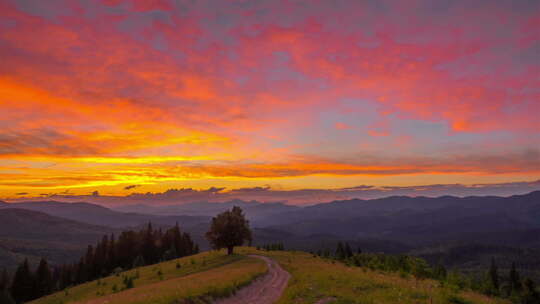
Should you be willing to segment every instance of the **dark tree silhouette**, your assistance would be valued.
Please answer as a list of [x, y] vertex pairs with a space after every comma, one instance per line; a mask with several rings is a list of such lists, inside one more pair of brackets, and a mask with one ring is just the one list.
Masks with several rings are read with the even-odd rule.
[[[73, 264], [55, 265], [53, 273], [46, 260], [42, 259], [35, 273], [31, 271], [27, 260], [20, 264], [11, 284], [6, 271], [0, 274], [0, 304], [9, 303], [9, 284], [11, 288], [11, 295], [17, 303], [26, 302], [62, 289], [106, 276], [118, 269], [122, 270], [159, 262], [164, 256], [167, 260], [194, 254], [198, 252], [198, 247], [192, 240], [189, 234], [180, 232], [178, 225], [163, 232], [161, 229], [154, 230], [150, 223], [147, 228], [140, 231], [123, 231], [116, 242], [114, 235], [104, 236], [95, 246], [89, 245], [85, 254], [78, 262]], [[146, 256], [150, 261], [146, 261]]]
[[31, 272], [29, 268], [28, 260], [26, 258], [23, 263], [18, 267], [14, 276], [12, 287], [12, 295], [17, 303], [21, 303], [26, 302], [33, 299], [35, 294], [34, 287], [34, 279]]
[[492, 293], [496, 295], [499, 291], [499, 279], [498, 268], [495, 262], [495, 258], [492, 258], [490, 268], [488, 274], [489, 283]]
[[4, 268], [1, 275], [0, 276], [0, 290], [5, 290], [9, 288], [10, 284], [10, 279], [7, 270]]
[[353, 253], [351, 248], [348, 242], [346, 242], [344, 246], [344, 251], [346, 258], [349, 258], [353, 256]]
[[40, 297], [48, 294], [52, 291], [53, 285], [52, 275], [50, 269], [46, 260], [42, 258], [36, 272], [35, 280], [36, 286], [35, 290], [37, 297]]
[[336, 253], [335, 251], [335, 256], [336, 258], [341, 260], [345, 258], [346, 256], [345, 249], [342, 242], [340, 240], [337, 244]]
[[536, 288], [535, 283], [530, 279], [528, 278], [524, 280], [523, 285], [523, 295], [522, 293], [521, 303], [528, 304], [533, 304], [540, 303], [540, 295]]
[[149, 223], [145, 232], [144, 233], [143, 237], [142, 250], [142, 258], [143, 256], [145, 262], [149, 264], [153, 264], [159, 260], [159, 258], [157, 254], [156, 239], [154, 231], [152, 227], [151, 223]]
[[236, 206], [231, 209], [233, 210], [228, 210], [218, 215], [212, 219], [210, 230], [206, 233], [206, 237], [215, 249], [227, 248], [229, 255], [233, 253], [234, 247], [243, 245], [245, 241], [251, 242], [252, 236], [249, 226], [249, 221], [245, 219], [242, 209]]
[[16, 304], [15, 300], [12, 297], [10, 293], [7, 289], [4, 289], [0, 290], [0, 304]]
[[511, 266], [511, 269], [509, 275], [509, 295], [512, 295], [517, 293], [521, 291], [521, 287], [520, 276], [516, 269], [516, 266], [514, 262], [513, 262]]

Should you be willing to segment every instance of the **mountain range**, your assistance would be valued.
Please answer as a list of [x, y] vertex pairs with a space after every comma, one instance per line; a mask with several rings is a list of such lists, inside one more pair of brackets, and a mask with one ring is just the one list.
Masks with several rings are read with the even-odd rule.
[[[519, 256], [535, 265], [537, 261], [531, 257], [531, 251], [540, 250], [540, 190], [529, 194], [506, 197], [461, 197], [446, 196], [434, 198], [397, 196], [370, 200], [357, 199], [331, 202], [302, 207], [278, 203], [247, 202], [236, 200], [223, 203], [211, 203], [205, 202], [166, 206], [132, 205], [112, 209], [89, 203], [70, 203], [50, 201], [18, 203], [0, 203], [0, 237], [1, 241], [0, 260], [10, 253], [37, 255], [55, 255], [42, 249], [48, 247], [80, 249], [90, 241], [99, 238], [102, 234], [138, 227], [150, 222], [157, 226], [170, 226], [178, 222], [183, 230], [191, 233], [202, 249], [209, 249], [203, 234], [207, 231], [212, 216], [236, 205], [242, 207], [252, 224], [255, 245], [282, 241], [287, 248], [307, 250], [334, 249], [338, 240], [348, 241], [353, 247], [368, 251], [395, 253], [414, 253], [425, 256], [432, 260], [436, 258], [444, 259], [446, 254], [461, 256], [457, 252], [468, 252], [471, 246], [484, 246], [485, 255], [472, 255], [468, 261], [453, 259], [448, 264], [454, 266], [471, 267], [485, 262], [489, 254], [505, 257]], [[30, 239], [33, 244], [42, 244], [41, 249], [37, 250], [28, 244]], [[62, 246], [54, 245], [60, 241]]]

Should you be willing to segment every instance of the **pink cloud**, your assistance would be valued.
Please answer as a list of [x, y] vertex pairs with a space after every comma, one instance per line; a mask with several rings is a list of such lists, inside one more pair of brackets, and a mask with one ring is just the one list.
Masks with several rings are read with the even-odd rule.
[[351, 126], [347, 124], [340, 122], [336, 122], [338, 123], [334, 123], [336, 124], [334, 125], [336, 129], [341, 130], [346, 130], [351, 129]]

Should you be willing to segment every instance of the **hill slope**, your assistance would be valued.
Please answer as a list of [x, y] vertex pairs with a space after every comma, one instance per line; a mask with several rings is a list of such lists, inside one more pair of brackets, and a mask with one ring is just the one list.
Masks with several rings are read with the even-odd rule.
[[[34, 304], [79, 303], [161, 303], [165, 304], [176, 303], [196, 303], [199, 298], [208, 302], [215, 298], [229, 295], [232, 290], [246, 284], [265, 271], [265, 266], [257, 259], [247, 258], [249, 254], [265, 255], [278, 262], [292, 276], [283, 294], [277, 303], [283, 304], [292, 303], [306, 304], [325, 299], [332, 303], [409, 303], [428, 302], [430, 298], [436, 303], [508, 303], [502, 300], [494, 299], [466, 291], [455, 291], [440, 287], [436, 282], [429, 280], [417, 282], [411, 278], [406, 278], [395, 275], [381, 273], [358, 267], [348, 267], [340, 263], [316, 257], [303, 252], [259, 251], [252, 248], [239, 248], [239, 255], [227, 256], [222, 252], [207, 252], [194, 256], [128, 271], [121, 274], [71, 288], [67, 291], [57, 293], [32, 302]], [[126, 276], [136, 276], [137, 272], [139, 278], [135, 280], [135, 288], [122, 290], [122, 279]], [[175, 266], [178, 261], [180, 268]]]
[[10, 208], [2, 208], [0, 212], [0, 267], [14, 268], [23, 258], [29, 258], [31, 262], [35, 262], [43, 256], [53, 263], [61, 263], [76, 259], [81, 256], [88, 244], [93, 244], [104, 235], [116, 232], [111, 228], [87, 224], [49, 215], [44, 213], [29, 210]]
[[[239, 287], [247, 284], [266, 271], [265, 263], [259, 260], [242, 255], [227, 256], [224, 252], [206, 252], [194, 256], [182, 258], [154, 265], [142, 267], [111, 276], [95, 281], [76, 286], [31, 302], [35, 304], [82, 303], [158, 303], [169, 304], [181, 299], [191, 299], [214, 296], [226, 296]], [[134, 288], [127, 288], [123, 282], [125, 277], [134, 277]]]
[[25, 202], [4, 204], [0, 204], [0, 208], [13, 208], [31, 210], [45, 213], [51, 215], [89, 224], [119, 228], [131, 227], [141, 225], [150, 222], [163, 225], [174, 225], [177, 221], [183, 226], [191, 226], [203, 223], [208, 223], [211, 218], [202, 216], [160, 216], [147, 214], [131, 213], [115, 211], [99, 205], [81, 202], [77, 203], [69, 203], [53, 201], [38, 201], [34, 202]]

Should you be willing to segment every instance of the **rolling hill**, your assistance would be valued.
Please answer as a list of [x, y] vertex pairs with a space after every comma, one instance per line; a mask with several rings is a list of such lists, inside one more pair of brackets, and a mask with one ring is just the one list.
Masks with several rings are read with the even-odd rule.
[[[112, 229], [140, 227], [150, 221], [157, 226], [169, 226], [178, 221], [182, 229], [191, 234], [202, 250], [210, 248], [203, 235], [208, 229], [211, 216], [234, 205], [243, 206], [253, 228], [254, 245], [281, 242], [288, 248], [302, 250], [335, 249], [337, 241], [346, 240], [355, 248], [370, 252], [402, 253], [439, 252], [441, 247], [448, 253], [463, 250], [468, 246], [479, 245], [491, 246], [491, 252], [506, 262], [515, 257], [499, 246], [536, 250], [540, 248], [538, 233], [540, 229], [540, 191], [527, 194], [508, 197], [459, 197], [445, 196], [436, 198], [399, 196], [370, 200], [346, 200], [301, 207], [277, 203], [266, 203], [235, 201], [223, 203], [194, 203], [177, 206], [156, 206], [136, 205], [114, 210], [93, 204], [83, 203], [64, 203], [51, 201], [8, 204], [0, 204], [0, 210], [14, 206], [30, 210], [40, 211], [55, 216], [90, 224], [108, 226]], [[466, 268], [471, 264], [487, 266], [485, 256], [471, 255], [469, 261], [450, 263], [446, 266]], [[520, 255], [524, 264], [537, 265], [531, 254]], [[49, 243], [38, 243], [40, 252], [46, 250]], [[140, 212], [149, 212], [154, 214], [144, 214]]]
[[173, 225], [178, 222], [185, 226], [197, 225], [202, 222], [209, 222], [209, 217], [203, 216], [185, 216], [181, 215], [165, 216], [160, 216], [148, 214], [132, 213], [115, 211], [99, 205], [81, 202], [77, 203], [71, 203], [52, 201], [35, 201], [29, 202], [12, 203], [0, 205], [0, 208], [13, 208], [30, 210], [42, 212], [51, 215], [89, 224], [119, 228], [123, 228], [137, 226], [150, 222], [163, 225]]
[[12, 208], [2, 208], [0, 212], [0, 267], [14, 268], [22, 259], [27, 258], [35, 264], [42, 256], [54, 263], [61, 263], [78, 259], [82, 254], [87, 246], [94, 243], [106, 234], [117, 232], [117, 230], [107, 227], [87, 224], [49, 215], [41, 212]]
[[[508, 303], [502, 300], [490, 298], [465, 290], [458, 290], [442, 287], [436, 282], [429, 280], [416, 281], [412, 278], [373, 271], [366, 268], [350, 267], [335, 261], [312, 256], [303, 252], [261, 251], [246, 247], [238, 250], [239, 254], [228, 256], [222, 251], [207, 252], [159, 264], [135, 269], [81, 285], [73, 287], [31, 302], [35, 304], [78, 303], [134, 303], [138, 304], [153, 303], [161, 304], [178, 303], [207, 303], [219, 298], [230, 296], [234, 291], [251, 283], [258, 276], [264, 281], [264, 274], [269, 266], [249, 255], [265, 256], [278, 263], [291, 277], [277, 303], [283, 304], [294, 303], [409, 303], [432, 301], [436, 303]], [[258, 292], [254, 295], [248, 293], [252, 303], [271, 303], [261, 297], [264, 289], [280, 289], [273, 285], [263, 288], [257, 288]], [[134, 288], [126, 288], [123, 283], [123, 277], [134, 277]], [[240, 295], [247, 294], [241, 289]], [[261, 298], [256, 297], [260, 292]]]

